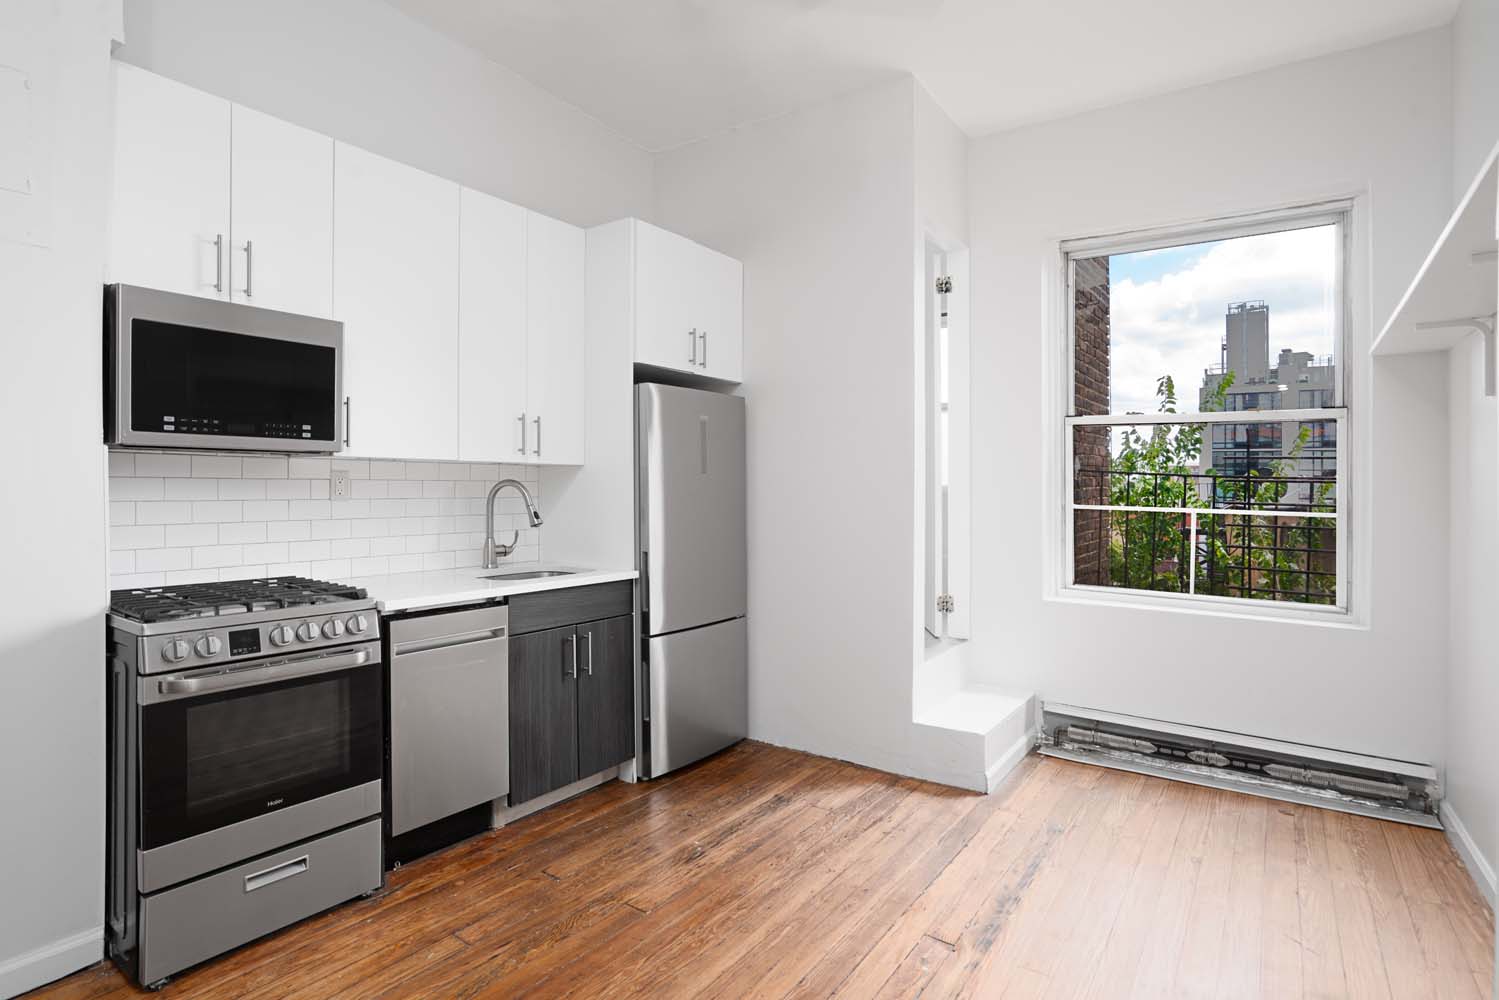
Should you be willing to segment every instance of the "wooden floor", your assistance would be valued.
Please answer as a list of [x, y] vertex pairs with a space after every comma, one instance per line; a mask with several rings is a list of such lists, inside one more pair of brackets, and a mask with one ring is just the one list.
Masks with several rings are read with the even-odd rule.
[[[311, 920], [184, 975], [160, 995], [192, 998], [639, 997], [1377, 997], [1486, 998], [1492, 981], [1493, 919], [1441, 833], [1032, 756], [993, 796], [974, 795], [755, 743], [746, 743], [669, 779], [645, 785], [610, 785], [395, 872], [383, 893]], [[135, 995], [117, 971], [100, 965], [31, 995], [52, 999]]]

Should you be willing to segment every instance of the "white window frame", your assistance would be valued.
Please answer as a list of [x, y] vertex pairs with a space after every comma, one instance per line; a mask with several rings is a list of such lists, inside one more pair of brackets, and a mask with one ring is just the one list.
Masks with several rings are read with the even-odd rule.
[[[1172, 226], [1058, 242], [1057, 327], [1061, 349], [1053, 354], [1062, 376], [1052, 381], [1061, 400], [1051, 410], [1060, 417], [1061, 441], [1051, 451], [1057, 461], [1059, 495], [1049, 505], [1058, 523], [1051, 535], [1060, 545], [1046, 597], [1068, 601], [1359, 627], [1366, 625], [1362, 607], [1363, 589], [1352, 574], [1366, 562], [1360, 555], [1363, 539], [1351, 530], [1363, 524], [1364, 502], [1349, 488], [1362, 481], [1354, 465], [1361, 465], [1360, 432], [1367, 419], [1354, 420], [1349, 408], [1350, 396], [1356, 403], [1366, 376], [1363, 364], [1367, 352], [1354, 349], [1366, 324], [1362, 270], [1354, 265], [1363, 258], [1363, 198], [1355, 196]], [[1075, 503], [1073, 438], [1075, 427], [1264, 422], [1261, 411], [1241, 412], [1083, 416], [1075, 415], [1074, 260], [1243, 237], [1328, 224], [1338, 225], [1333, 356], [1336, 374], [1334, 407], [1274, 410], [1274, 423], [1333, 419], [1337, 425], [1336, 511], [1325, 517], [1336, 525], [1336, 593], [1334, 605], [1313, 605], [1294, 602], [1188, 593], [1175, 593], [1075, 583], [1074, 548], [1075, 511], [1125, 508]], [[1245, 510], [1148, 508], [1192, 516], [1213, 513], [1245, 514]]]

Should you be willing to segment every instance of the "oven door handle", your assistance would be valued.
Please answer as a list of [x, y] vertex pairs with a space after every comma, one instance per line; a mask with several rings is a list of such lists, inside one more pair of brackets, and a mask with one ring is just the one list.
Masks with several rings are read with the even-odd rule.
[[351, 652], [290, 660], [261, 667], [200, 677], [166, 677], [159, 680], [157, 685], [158, 701], [205, 694], [306, 677], [363, 666], [372, 660], [369, 649], [360, 649]]

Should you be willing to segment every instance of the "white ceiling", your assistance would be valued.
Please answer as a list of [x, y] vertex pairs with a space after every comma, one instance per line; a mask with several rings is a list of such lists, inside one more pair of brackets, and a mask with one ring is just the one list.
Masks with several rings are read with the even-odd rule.
[[1459, 0], [974, 0], [390, 0], [408, 14], [484, 53], [650, 151], [666, 149], [737, 125], [790, 111], [906, 71], [914, 73], [959, 125], [973, 136], [1270, 67], [1443, 24], [1451, 19]]

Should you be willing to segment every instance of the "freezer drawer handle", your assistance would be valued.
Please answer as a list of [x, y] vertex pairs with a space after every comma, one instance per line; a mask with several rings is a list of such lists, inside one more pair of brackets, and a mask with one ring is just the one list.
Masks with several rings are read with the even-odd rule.
[[310, 865], [309, 855], [304, 855], [268, 869], [244, 877], [244, 892], [249, 893], [284, 880], [308, 872]]
[[697, 333], [696, 328], [692, 328], [689, 332], [688, 338], [689, 340], [689, 364], [697, 366]]

